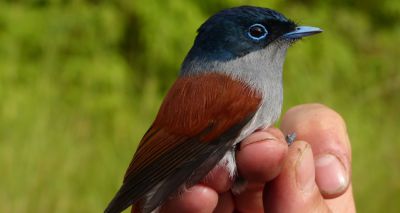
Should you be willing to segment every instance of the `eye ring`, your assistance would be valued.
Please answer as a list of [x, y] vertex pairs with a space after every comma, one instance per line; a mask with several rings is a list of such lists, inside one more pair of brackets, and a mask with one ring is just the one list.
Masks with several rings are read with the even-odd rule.
[[250, 38], [257, 41], [265, 38], [268, 34], [268, 32], [266, 28], [261, 24], [254, 24], [250, 26], [247, 33]]

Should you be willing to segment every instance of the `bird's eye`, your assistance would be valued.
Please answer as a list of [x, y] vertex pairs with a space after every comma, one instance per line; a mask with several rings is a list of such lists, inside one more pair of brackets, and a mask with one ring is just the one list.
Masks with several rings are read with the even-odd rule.
[[264, 26], [260, 24], [255, 24], [251, 26], [250, 26], [248, 30], [248, 33], [249, 37], [255, 40], [260, 40], [266, 37], [268, 33], [268, 32]]

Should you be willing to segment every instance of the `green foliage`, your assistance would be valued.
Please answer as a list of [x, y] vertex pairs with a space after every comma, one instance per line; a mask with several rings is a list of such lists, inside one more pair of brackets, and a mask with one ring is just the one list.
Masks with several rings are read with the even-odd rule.
[[353, 181], [357, 207], [360, 212], [396, 212], [400, 198], [400, 156], [400, 142], [396, 134], [399, 127], [400, 91], [399, 59], [400, 53], [400, 1], [387, 0], [375, 1], [322, 1], [306, 0], [298, 1], [226, 0], [220, 1], [206, 0], [202, 1], [124, 0], [115, 1], [101, 0], [27, 0], [13, 1], [0, 1], [0, 124], [0, 212], [98, 212], [102, 210], [120, 184], [125, 169], [138, 142], [154, 118], [163, 96], [176, 77], [182, 60], [192, 43], [198, 27], [209, 15], [223, 8], [245, 4], [257, 5], [275, 8], [302, 24], [318, 26], [326, 30], [323, 34], [301, 41], [289, 50], [285, 70], [285, 110], [294, 105], [309, 102], [319, 102], [329, 105], [343, 115], [347, 122], [353, 148]]

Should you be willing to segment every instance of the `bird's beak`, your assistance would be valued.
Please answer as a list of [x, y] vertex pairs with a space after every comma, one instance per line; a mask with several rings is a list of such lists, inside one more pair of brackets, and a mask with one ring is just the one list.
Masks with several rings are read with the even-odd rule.
[[295, 39], [301, 38], [303, 37], [312, 35], [323, 32], [320, 28], [307, 26], [297, 26], [295, 30], [290, 32], [283, 35], [282, 38]]

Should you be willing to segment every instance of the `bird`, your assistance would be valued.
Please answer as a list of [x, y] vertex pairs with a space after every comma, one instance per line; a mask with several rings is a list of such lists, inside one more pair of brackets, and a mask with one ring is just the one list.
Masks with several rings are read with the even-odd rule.
[[294, 43], [304, 37], [323, 32], [319, 27], [299, 26], [279, 12], [272, 9], [253, 6], [240, 6], [223, 10], [211, 16], [199, 28], [192, 47], [184, 59], [177, 79], [167, 93], [152, 124], [141, 140], [124, 177], [122, 185], [105, 210], [108, 213], [120, 212], [133, 205], [132, 212], [157, 212], [166, 199], [176, 195], [199, 182], [216, 166], [225, 167], [233, 181], [237, 175], [235, 156], [236, 147], [245, 138], [257, 130], [271, 126], [278, 120], [281, 113], [283, 98], [283, 85], [282, 80], [283, 66], [287, 49]]

